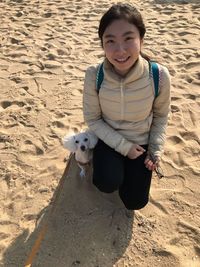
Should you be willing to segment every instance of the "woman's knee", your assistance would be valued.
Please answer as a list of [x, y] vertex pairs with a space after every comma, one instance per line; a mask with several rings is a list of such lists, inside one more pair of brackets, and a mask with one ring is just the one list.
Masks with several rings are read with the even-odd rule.
[[114, 183], [108, 180], [107, 181], [103, 181], [100, 179], [93, 179], [93, 183], [101, 192], [108, 193], [112, 193], [117, 190], [119, 189], [119, 185], [118, 183]]
[[122, 200], [125, 206], [128, 210], [139, 210], [145, 207], [148, 203], [149, 199], [148, 198], [146, 199], [140, 200], [124, 201]]

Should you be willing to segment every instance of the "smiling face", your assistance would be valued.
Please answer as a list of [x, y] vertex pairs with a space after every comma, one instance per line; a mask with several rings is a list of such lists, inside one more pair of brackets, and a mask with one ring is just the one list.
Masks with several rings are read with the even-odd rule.
[[141, 48], [143, 41], [140, 37], [140, 34], [136, 26], [125, 21], [126, 20], [114, 20], [106, 29], [103, 35], [102, 42], [104, 51], [107, 59], [112, 64], [114, 68], [117, 73], [123, 76], [127, 74], [130, 69], [134, 64], [137, 60], [140, 54]]

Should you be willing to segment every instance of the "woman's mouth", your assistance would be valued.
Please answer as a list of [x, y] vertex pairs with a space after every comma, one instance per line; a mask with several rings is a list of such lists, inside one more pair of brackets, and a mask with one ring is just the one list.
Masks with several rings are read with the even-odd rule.
[[123, 63], [127, 62], [130, 57], [125, 57], [127, 58], [118, 58], [114, 60], [121, 64], [122, 63]]

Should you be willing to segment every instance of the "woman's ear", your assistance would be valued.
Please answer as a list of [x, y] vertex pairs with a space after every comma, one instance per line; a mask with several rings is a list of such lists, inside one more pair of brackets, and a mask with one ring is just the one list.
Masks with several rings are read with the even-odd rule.
[[76, 152], [77, 148], [75, 142], [75, 140], [74, 135], [72, 136], [66, 136], [62, 139], [64, 148], [65, 148], [71, 152]]

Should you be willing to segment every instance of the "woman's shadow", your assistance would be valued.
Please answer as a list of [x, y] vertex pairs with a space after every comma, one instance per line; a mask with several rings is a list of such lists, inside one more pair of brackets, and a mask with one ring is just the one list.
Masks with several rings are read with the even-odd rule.
[[[98, 191], [87, 178], [80, 179], [79, 170], [75, 161], [71, 158], [68, 173], [64, 172], [53, 198], [52, 204], [41, 212], [40, 217], [42, 217], [36, 228], [30, 236], [28, 236], [28, 231], [24, 231], [8, 248], [4, 254], [3, 263], [2, 267], [31, 266], [36, 267], [69, 267], [73, 266], [88, 267], [112, 267], [123, 255], [131, 240], [132, 234], [133, 215], [128, 216], [124, 207], [120, 201], [116, 193], [110, 194], [105, 194]], [[46, 224], [46, 231], [39, 246], [36, 242], [44, 229]], [[35, 244], [37, 252], [35, 256], [31, 260], [30, 254], [32, 249]], [[29, 258], [32, 263], [32, 265], [24, 264]]]

